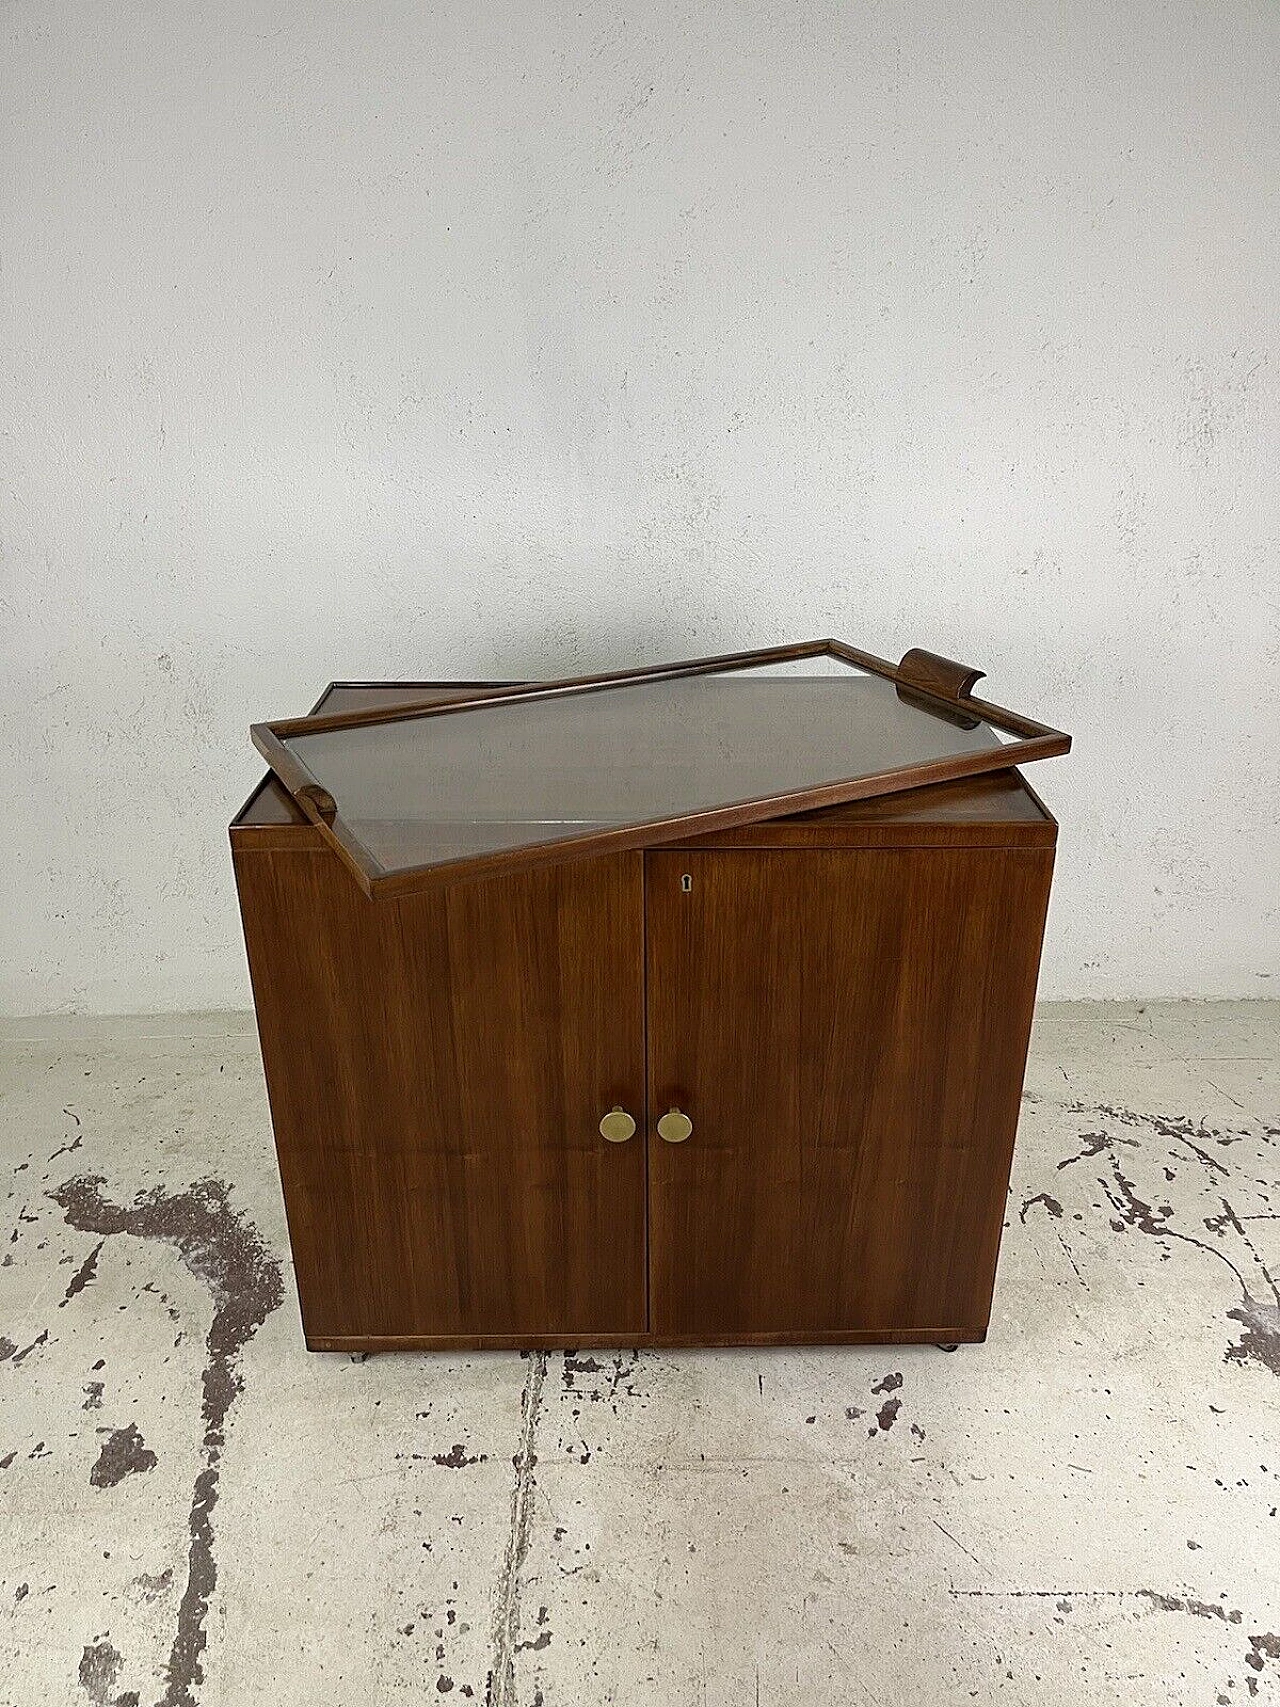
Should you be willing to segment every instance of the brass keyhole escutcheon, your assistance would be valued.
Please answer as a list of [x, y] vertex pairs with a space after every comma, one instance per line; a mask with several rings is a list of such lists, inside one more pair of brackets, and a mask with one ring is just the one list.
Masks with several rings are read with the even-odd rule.
[[616, 1106], [603, 1116], [599, 1124], [599, 1131], [606, 1140], [612, 1143], [621, 1143], [630, 1139], [636, 1131], [636, 1123], [633, 1117], [620, 1106]]
[[687, 1115], [677, 1108], [672, 1108], [659, 1118], [657, 1125], [658, 1134], [664, 1141], [674, 1144], [682, 1143], [690, 1137], [693, 1129], [693, 1123]]

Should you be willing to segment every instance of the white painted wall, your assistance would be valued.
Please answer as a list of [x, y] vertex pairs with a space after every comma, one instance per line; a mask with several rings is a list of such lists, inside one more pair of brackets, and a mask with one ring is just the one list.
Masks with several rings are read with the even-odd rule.
[[4, 911], [2, 1004], [12, 1011], [160, 1009], [248, 1004], [224, 825], [258, 773], [246, 724], [304, 708], [329, 677], [567, 673], [835, 632], [893, 657], [914, 642], [988, 667], [990, 695], [1076, 732], [1076, 751], [1034, 775], [1065, 824], [1043, 990], [1046, 995], [1212, 995], [1277, 991], [1280, 534], [1280, 9], [1269, 0], [1048, 4], [517, 3], [279, 0], [272, 4], [25, 0], [3, 9], [0, 534], [3, 538], [4, 848], [14, 901]]

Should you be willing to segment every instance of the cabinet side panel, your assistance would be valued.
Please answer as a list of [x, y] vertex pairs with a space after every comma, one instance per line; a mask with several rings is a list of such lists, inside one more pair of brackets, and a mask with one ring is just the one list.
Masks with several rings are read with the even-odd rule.
[[651, 1322], [655, 1335], [914, 1333], [944, 1325], [979, 1338], [987, 1326], [1027, 1049], [1053, 854], [1049, 848], [799, 852], [653, 852], [647, 858], [650, 1105], [654, 1119], [673, 1104], [690, 1114], [694, 1133], [678, 1146], [650, 1136]]
[[332, 853], [237, 847], [234, 859], [304, 1325], [309, 1340], [423, 1336], [460, 1337], [643, 1332], [646, 1325], [644, 1156], [641, 1143], [607, 1144], [598, 1133], [599, 1116], [616, 1102], [643, 1116], [642, 867], [636, 854], [551, 868], [399, 902], [367, 900]]

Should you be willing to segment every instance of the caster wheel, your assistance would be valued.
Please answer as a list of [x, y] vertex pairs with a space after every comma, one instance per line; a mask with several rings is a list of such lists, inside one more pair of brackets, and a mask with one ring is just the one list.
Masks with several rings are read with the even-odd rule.
[[958, 1348], [957, 1343], [946, 1343], [938, 1342], [936, 1348], [945, 1353], [954, 1353]]

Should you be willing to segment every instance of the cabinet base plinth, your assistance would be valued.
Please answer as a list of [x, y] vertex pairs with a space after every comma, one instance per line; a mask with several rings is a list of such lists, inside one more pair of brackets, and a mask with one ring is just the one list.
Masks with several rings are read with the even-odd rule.
[[615, 1334], [567, 1335], [500, 1335], [466, 1336], [453, 1335], [357, 1336], [310, 1335], [305, 1339], [308, 1350], [322, 1352], [369, 1353], [379, 1352], [556, 1350], [732, 1348], [875, 1344], [924, 1344], [949, 1346], [982, 1343], [988, 1334], [987, 1327], [867, 1328], [818, 1332], [776, 1332], [708, 1335]]

